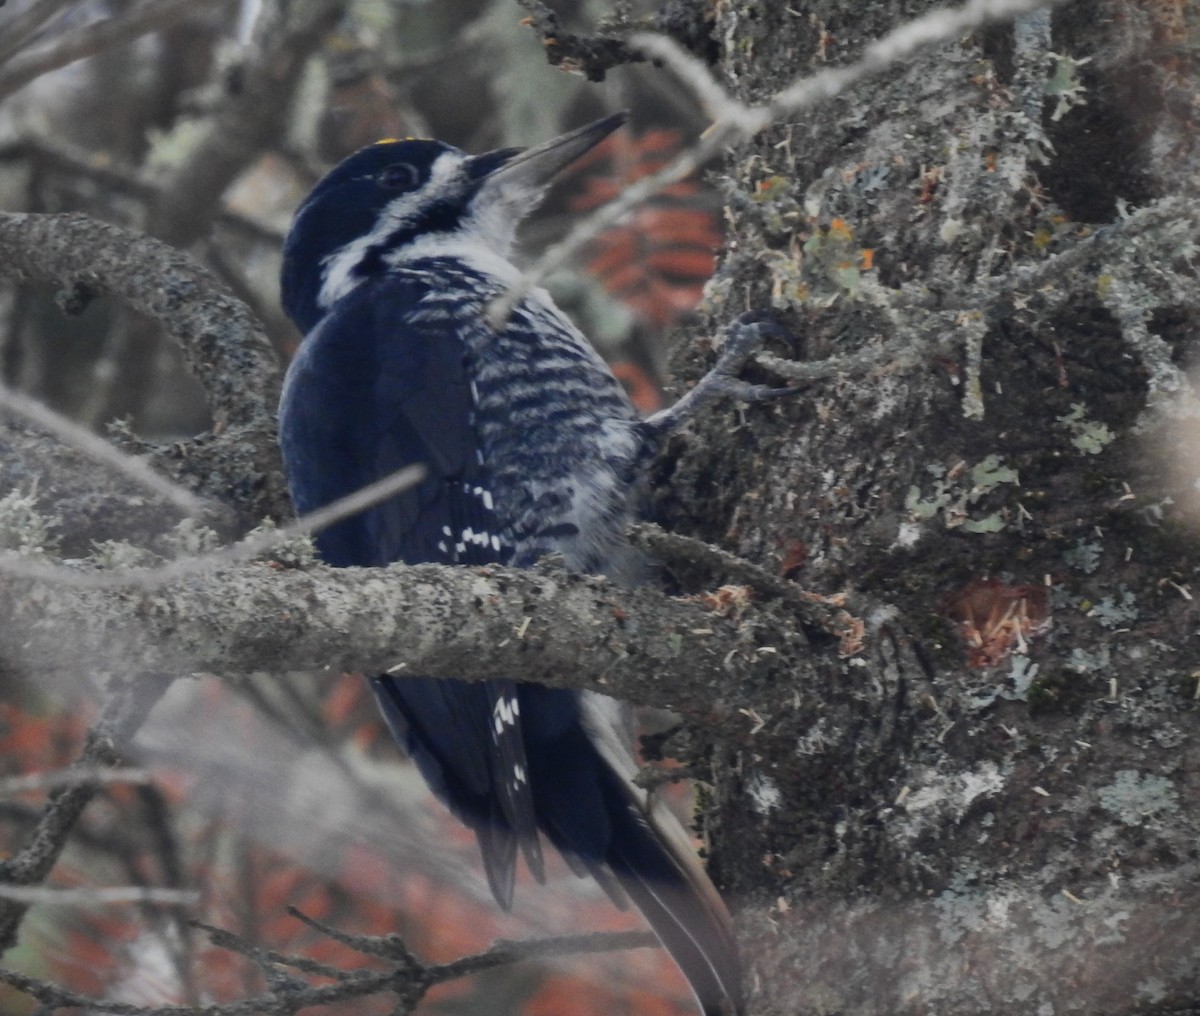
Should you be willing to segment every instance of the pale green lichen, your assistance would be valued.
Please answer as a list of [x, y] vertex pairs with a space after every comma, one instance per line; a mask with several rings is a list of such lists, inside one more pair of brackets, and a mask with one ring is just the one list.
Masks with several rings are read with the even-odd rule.
[[1126, 627], [1137, 619], [1139, 611], [1135, 603], [1135, 594], [1122, 584], [1115, 596], [1106, 596], [1088, 610], [1087, 616], [1094, 618], [1104, 627], [1112, 629]]
[[1111, 651], [1103, 646], [1093, 652], [1079, 647], [1073, 648], [1066, 664], [1067, 668], [1082, 674], [1108, 670], [1111, 662]]
[[[279, 543], [273, 543], [258, 556], [261, 559], [273, 561], [290, 568], [305, 568], [317, 563], [316, 549], [311, 536], [304, 535], [289, 538]], [[262, 523], [247, 534], [246, 539], [250, 540], [279, 531], [277, 526], [272, 519], [264, 519]]]
[[1019, 471], [1005, 465], [1002, 458], [995, 454], [989, 454], [971, 469], [971, 478], [973, 485], [971, 496], [976, 497], [988, 492], [1005, 483], [1019, 484]]
[[1075, 547], [1064, 552], [1063, 559], [1071, 567], [1089, 575], [1094, 573], [1098, 568], [1101, 560], [1102, 546], [1098, 543], [1085, 542], [1082, 538], [1076, 541]]
[[1073, 402], [1070, 412], [1057, 418], [1057, 422], [1066, 427], [1070, 433], [1070, 442], [1076, 449], [1085, 454], [1098, 454], [1115, 439], [1116, 435], [1106, 424], [1087, 418], [1085, 405]]
[[1140, 774], [1134, 770], [1127, 769], [1118, 771], [1112, 784], [1099, 788], [1097, 795], [1101, 806], [1116, 816], [1123, 825], [1139, 826], [1148, 817], [1161, 812], [1178, 810], [1178, 793], [1170, 780], [1153, 774]]
[[920, 488], [915, 485], [911, 486], [906, 496], [905, 507], [914, 520], [931, 519], [941, 513], [947, 528], [960, 528], [966, 533], [984, 533], [1001, 531], [1007, 523], [1007, 512], [997, 511], [981, 517], [972, 517], [968, 511], [986, 495], [1004, 484], [1020, 485], [1018, 471], [1006, 465], [1000, 456], [991, 454], [969, 469], [949, 471], [939, 463], [928, 465], [926, 470], [934, 477], [932, 494], [923, 497]]
[[962, 522], [961, 528], [964, 532], [975, 533], [981, 533], [998, 532], [1004, 528], [1005, 521], [1001, 513], [997, 512], [979, 519], [973, 519], [969, 518]]
[[1038, 664], [1031, 662], [1028, 657], [1020, 655], [1013, 655], [1010, 663], [1009, 678], [1012, 683], [1011, 697], [1020, 701], [1027, 700], [1029, 690], [1040, 669]]
[[753, 806], [758, 813], [765, 817], [778, 808], [782, 801], [782, 795], [776, 783], [764, 774], [757, 770], [752, 770], [748, 775], [745, 785], [746, 791]]
[[949, 822], [958, 824], [979, 801], [996, 796], [1005, 786], [1008, 768], [987, 760], [967, 771], [951, 774], [943, 774], [930, 769], [924, 772], [925, 782], [906, 796], [902, 813], [898, 814], [891, 829], [902, 838], [911, 841]]
[[221, 546], [220, 536], [213, 530], [192, 518], [185, 518], [177, 523], [171, 530], [159, 539], [167, 558], [194, 557], [214, 552]]
[[1135, 988], [1135, 997], [1142, 1001], [1155, 1004], [1164, 1000], [1169, 994], [1166, 983], [1158, 977], [1150, 976], [1141, 981]]
[[121, 540], [105, 540], [103, 541], [93, 541], [89, 561], [99, 567], [110, 570], [126, 568], [147, 567], [159, 563], [160, 558], [145, 549]]
[[39, 508], [36, 482], [27, 491], [16, 487], [0, 499], [0, 550], [14, 551], [24, 556], [41, 556], [57, 553], [61, 537], [53, 531], [62, 523], [59, 516], [42, 512]]
[[1027, 656], [1016, 654], [1011, 657], [1009, 670], [1003, 683], [988, 687], [969, 696], [966, 701], [967, 707], [974, 711], [985, 709], [1001, 699], [1012, 701], [1027, 701], [1030, 689], [1040, 670], [1039, 665], [1031, 661]]
[[1046, 95], [1057, 100], [1050, 118], [1056, 122], [1072, 109], [1086, 104], [1086, 89], [1079, 76], [1079, 68], [1090, 61], [1092, 57], [1076, 58], [1066, 54], [1049, 53], [1054, 62], [1050, 76], [1045, 83], [1044, 90]]

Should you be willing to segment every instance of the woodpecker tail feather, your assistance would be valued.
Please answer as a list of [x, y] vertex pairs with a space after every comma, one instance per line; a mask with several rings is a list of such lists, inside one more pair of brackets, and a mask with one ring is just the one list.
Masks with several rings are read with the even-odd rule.
[[629, 708], [603, 695], [585, 693], [581, 698], [582, 722], [592, 746], [603, 761], [597, 772], [609, 828], [603, 862], [646, 919], [689, 982], [705, 1016], [733, 1016], [742, 1012], [740, 965], [729, 912], [696, 853], [691, 838], [665, 803], [633, 782], [638, 769], [631, 744], [632, 721]]
[[636, 905], [687, 979], [705, 1016], [733, 1016], [742, 1012], [740, 971], [730, 916], [677, 819], [659, 802], [640, 800], [631, 795], [617, 774], [613, 773], [613, 796], [620, 795], [609, 815], [614, 827], [606, 862], [628, 896]]
[[[592, 874], [619, 907], [632, 900], [683, 972], [706, 1016], [738, 1016], [741, 1012], [740, 973], [730, 916], [696, 854], [688, 834], [665, 804], [632, 782], [638, 770], [631, 747], [629, 709], [604, 696], [502, 681], [472, 683], [450, 680], [381, 677], [371, 682], [391, 729], [416, 762], [433, 790], [477, 834], [492, 892], [502, 907], [510, 907], [518, 849], [539, 881], [543, 873], [535, 826], [543, 831], [577, 874]], [[454, 753], [463, 743], [486, 746], [479, 754]], [[497, 724], [496, 703], [506, 708]]]

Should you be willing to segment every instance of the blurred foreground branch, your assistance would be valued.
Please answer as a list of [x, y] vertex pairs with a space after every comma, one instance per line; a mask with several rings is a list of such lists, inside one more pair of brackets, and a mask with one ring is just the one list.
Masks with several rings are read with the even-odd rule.
[[[360, 969], [342, 971], [310, 960], [261, 949], [229, 932], [201, 925], [216, 945], [246, 957], [259, 967], [270, 988], [260, 996], [227, 1003], [190, 1006], [141, 1006], [123, 1002], [94, 1000], [51, 983], [10, 970], [0, 968], [0, 983], [9, 984], [41, 1002], [43, 1012], [66, 1008], [85, 1008], [90, 1012], [123, 1016], [237, 1016], [266, 1013], [287, 1016], [312, 1007], [388, 993], [396, 997], [391, 1013], [404, 1014], [412, 1012], [432, 987], [472, 974], [525, 961], [591, 953], [657, 947], [657, 940], [648, 932], [599, 933], [514, 942], [498, 942], [488, 951], [443, 964], [421, 964], [396, 935], [378, 938], [344, 935], [295, 913], [298, 918], [365, 954], [386, 959], [390, 968], [382, 971]], [[331, 984], [312, 985], [285, 971], [289, 969], [333, 980]]]

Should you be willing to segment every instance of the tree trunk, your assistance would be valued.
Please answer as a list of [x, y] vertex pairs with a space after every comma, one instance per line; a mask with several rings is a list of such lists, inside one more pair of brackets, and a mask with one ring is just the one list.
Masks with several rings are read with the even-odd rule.
[[[756, 1014], [1200, 1012], [1198, 665], [1192, 579], [1197, 564], [1195, 395], [1184, 371], [1195, 357], [1195, 5], [1089, 0], [987, 30], [926, 54], [764, 134], [732, 155], [721, 177], [730, 203], [728, 249], [707, 297], [712, 332], [746, 308], [773, 305], [798, 346], [774, 352], [801, 361], [802, 395], [762, 406], [717, 412], [672, 444], [656, 471], [656, 515], [665, 525], [717, 543], [823, 596], [849, 592], [840, 638], [815, 632], [803, 681], [777, 689], [716, 752], [711, 866], [738, 913]], [[933, 4], [820, 0], [807, 4], [721, 2], [715, 28], [726, 85], [744, 101], [761, 102], [798, 76], [855, 59], [866, 44]], [[676, 364], [686, 378], [703, 369], [697, 357]]]

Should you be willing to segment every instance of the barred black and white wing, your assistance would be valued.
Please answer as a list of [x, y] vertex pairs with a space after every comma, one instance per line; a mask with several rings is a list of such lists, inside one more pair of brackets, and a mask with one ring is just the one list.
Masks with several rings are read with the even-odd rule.
[[[317, 543], [323, 559], [336, 566], [383, 566], [392, 562], [470, 564], [507, 563], [513, 551], [501, 534], [487, 475], [475, 438], [471, 385], [466, 373], [464, 345], [452, 331], [423, 325], [403, 312], [417, 306], [424, 292], [413, 280], [388, 277], [360, 287], [339, 302], [304, 344], [288, 374], [280, 426], [292, 495], [299, 511], [307, 513], [411, 464], [422, 464], [428, 473], [420, 485], [318, 534]], [[492, 892], [506, 909], [511, 903], [518, 848], [536, 877], [544, 873], [528, 776], [515, 681], [503, 680], [475, 682], [379, 676], [370, 681], [385, 718], [439, 798], [477, 834]]]

